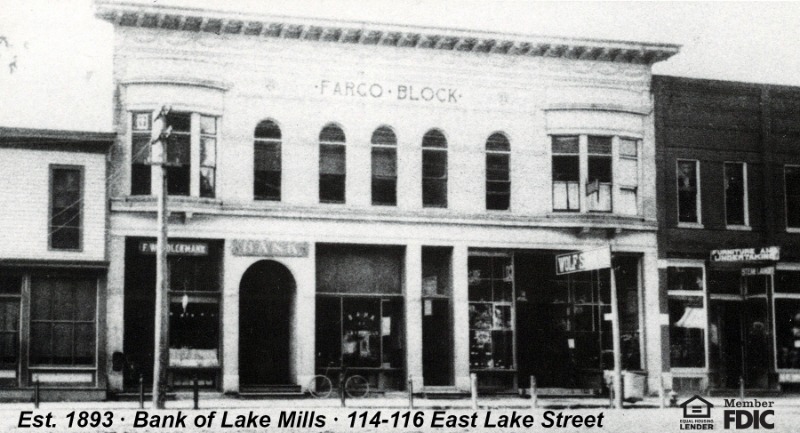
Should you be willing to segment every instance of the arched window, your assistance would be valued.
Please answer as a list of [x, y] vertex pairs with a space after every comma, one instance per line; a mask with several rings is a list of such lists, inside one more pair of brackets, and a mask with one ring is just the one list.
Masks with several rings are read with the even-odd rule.
[[439, 131], [434, 129], [429, 131], [424, 135], [422, 143], [422, 191], [423, 207], [447, 207], [447, 141], [444, 135]]
[[487, 139], [486, 146], [486, 209], [491, 210], [508, 210], [510, 205], [510, 144], [506, 136], [501, 133], [494, 133]]
[[270, 120], [266, 120], [259, 123], [255, 130], [254, 153], [254, 199], [259, 200], [266, 200], [281, 201], [281, 131], [277, 124]]
[[319, 168], [320, 172], [319, 183], [319, 200], [323, 203], [345, 203], [345, 180], [346, 176], [345, 147], [345, 135], [341, 128], [333, 124], [329, 124], [322, 129], [319, 138], [320, 145], [319, 158]]
[[386, 126], [382, 126], [374, 131], [371, 138], [372, 150], [372, 182], [371, 186], [372, 194], [372, 205], [380, 205], [395, 206], [397, 203], [397, 148], [397, 142], [396, 137], [392, 129]]

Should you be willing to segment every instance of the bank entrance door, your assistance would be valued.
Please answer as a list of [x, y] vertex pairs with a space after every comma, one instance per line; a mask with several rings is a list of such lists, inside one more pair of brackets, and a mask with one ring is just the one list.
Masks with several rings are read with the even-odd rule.
[[290, 352], [294, 296], [296, 288], [294, 278], [286, 267], [276, 261], [264, 260], [252, 265], [245, 273], [240, 281], [239, 304], [239, 365], [240, 387], [278, 385], [290, 384]]
[[770, 363], [772, 352], [770, 345], [770, 321], [767, 295], [770, 291], [770, 276], [766, 275], [741, 277], [741, 295], [726, 295], [712, 294], [710, 301], [710, 330], [709, 334], [711, 366], [714, 371], [712, 383], [715, 388], [732, 389], [738, 388], [742, 379], [747, 389], [764, 389], [769, 387]]

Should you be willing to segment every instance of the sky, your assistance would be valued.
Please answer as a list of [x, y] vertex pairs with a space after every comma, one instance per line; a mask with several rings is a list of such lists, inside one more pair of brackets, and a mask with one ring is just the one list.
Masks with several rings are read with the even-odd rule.
[[[544, 2], [521, 0], [229, 0], [225, 2], [205, 0], [135, 0], [154, 3], [166, 1], [190, 5], [212, 4], [227, 10], [246, 10], [275, 15], [367, 21], [541, 35], [674, 43], [682, 45], [681, 53], [652, 67], [655, 74], [800, 86], [800, 50], [795, 46], [800, 39], [800, 2], [780, 3], [760, 2]], [[94, 17], [92, 0], [0, 0], [0, 36], [5, 36], [13, 46], [7, 48], [0, 43], [0, 126], [99, 131], [111, 131], [113, 85], [112, 81], [113, 31], [111, 24]], [[6, 66], [16, 55], [16, 68], [12, 74]]]

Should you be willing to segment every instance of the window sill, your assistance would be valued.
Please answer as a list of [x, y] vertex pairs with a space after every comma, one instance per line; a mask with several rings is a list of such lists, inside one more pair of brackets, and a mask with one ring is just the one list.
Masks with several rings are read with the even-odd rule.
[[693, 229], [704, 229], [704, 225], [701, 223], [697, 223], [679, 222], [677, 226], [677, 228]]
[[738, 231], [752, 231], [752, 227], [751, 226], [743, 225], [727, 225], [725, 230]]
[[797, 228], [793, 227], [787, 227], [786, 230], [787, 234], [788, 233], [800, 234], [800, 227]]

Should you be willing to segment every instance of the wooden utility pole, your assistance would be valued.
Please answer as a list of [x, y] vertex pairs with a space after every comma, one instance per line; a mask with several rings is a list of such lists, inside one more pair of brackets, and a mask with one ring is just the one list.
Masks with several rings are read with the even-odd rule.
[[151, 163], [157, 170], [161, 183], [158, 193], [158, 203], [157, 214], [158, 230], [156, 260], [155, 343], [152, 401], [153, 408], [161, 409], [165, 407], [168, 377], [169, 357], [169, 276], [167, 256], [168, 252], [168, 217], [167, 200], [168, 196], [167, 185], [167, 144], [171, 130], [167, 117], [170, 109], [164, 106], [153, 123], [152, 129], [154, 138], [151, 143]]
[[617, 290], [614, 264], [612, 251], [609, 245], [610, 267], [610, 289], [611, 303], [613, 351], [614, 365], [613, 375], [614, 381], [613, 385], [614, 391], [614, 404], [617, 409], [622, 409], [622, 400], [623, 396], [622, 377], [621, 335], [619, 319], [620, 321]]

